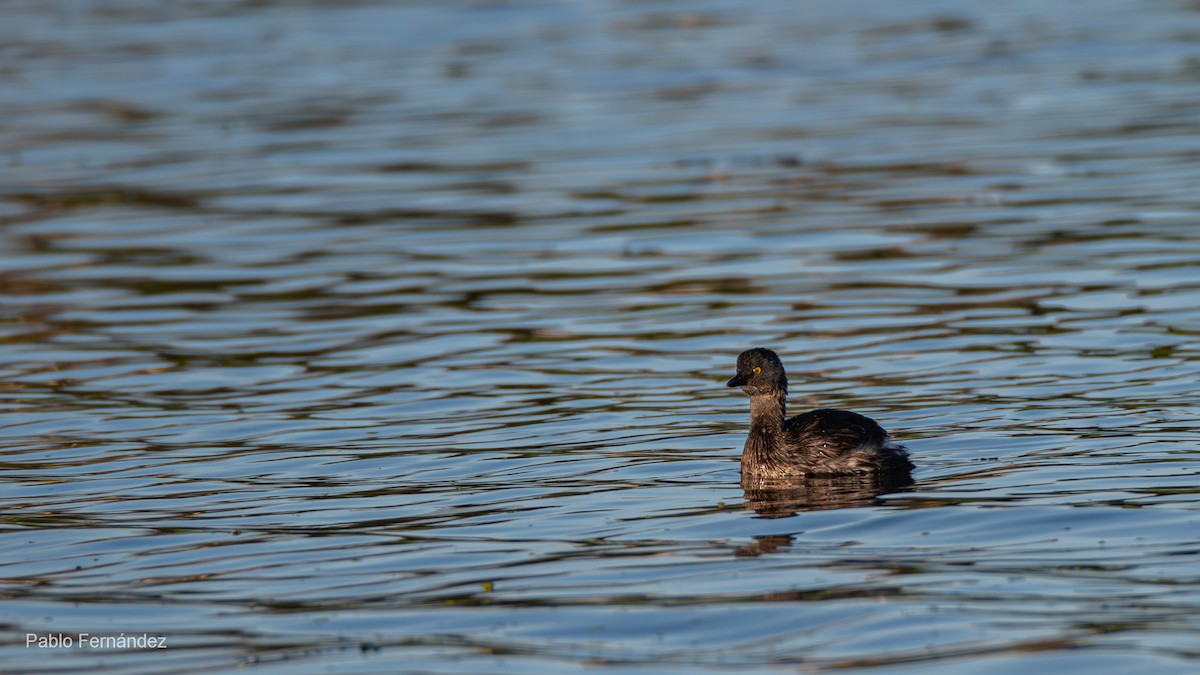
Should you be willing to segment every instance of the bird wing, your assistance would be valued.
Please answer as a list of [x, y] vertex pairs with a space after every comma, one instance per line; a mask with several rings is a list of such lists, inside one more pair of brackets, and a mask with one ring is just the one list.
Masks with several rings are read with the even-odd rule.
[[797, 451], [832, 457], [864, 447], [879, 447], [888, 441], [888, 435], [874, 420], [854, 412], [834, 409], [817, 409], [786, 420], [784, 428], [790, 446], [795, 446]]

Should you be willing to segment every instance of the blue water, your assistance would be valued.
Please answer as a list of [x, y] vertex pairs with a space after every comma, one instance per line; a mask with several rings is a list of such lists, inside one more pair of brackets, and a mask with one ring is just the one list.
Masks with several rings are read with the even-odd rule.
[[[6, 2], [0, 43], [0, 665], [9, 672], [218, 672], [585, 672], [1190, 673], [1200, 668], [1198, 381], [1200, 377], [1200, 11], [1176, 2], [828, 3], [754, 2], [154, 2]], [[792, 377], [791, 411], [838, 406], [873, 416], [912, 449], [915, 484], [885, 492], [818, 480], [785, 494], [743, 493], [737, 459], [748, 424], [746, 398], [724, 387], [739, 351], [757, 345], [780, 351]], [[165, 636], [166, 649], [27, 647], [28, 635]]]

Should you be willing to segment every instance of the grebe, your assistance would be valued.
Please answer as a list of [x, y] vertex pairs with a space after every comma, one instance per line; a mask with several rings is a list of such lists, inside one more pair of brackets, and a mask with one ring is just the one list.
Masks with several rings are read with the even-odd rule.
[[737, 359], [737, 374], [727, 382], [727, 387], [739, 387], [751, 398], [751, 423], [741, 460], [742, 482], [810, 476], [831, 476], [873, 474], [906, 474], [913, 468], [905, 448], [892, 440], [886, 431], [872, 419], [854, 412], [832, 409], [817, 409], [789, 419], [785, 418], [787, 379], [783, 365], [776, 353], [763, 347], [744, 351]]

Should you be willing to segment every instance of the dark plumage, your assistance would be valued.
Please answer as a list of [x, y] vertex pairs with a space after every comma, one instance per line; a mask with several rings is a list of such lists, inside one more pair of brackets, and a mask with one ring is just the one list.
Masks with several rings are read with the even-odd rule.
[[740, 387], [751, 399], [751, 426], [741, 457], [742, 483], [779, 478], [876, 474], [906, 475], [913, 467], [904, 448], [891, 440], [887, 432], [872, 419], [850, 411], [827, 409], [814, 410], [785, 420], [787, 389], [786, 373], [778, 356], [769, 349], [755, 348], [744, 352], [738, 357], [736, 374], [726, 385], [730, 387]]

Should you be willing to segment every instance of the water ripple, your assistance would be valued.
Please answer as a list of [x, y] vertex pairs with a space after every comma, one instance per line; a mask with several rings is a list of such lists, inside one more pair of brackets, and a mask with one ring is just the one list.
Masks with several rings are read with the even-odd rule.
[[[1194, 398], [1200, 329], [1196, 184], [1196, 13], [1186, 6], [1017, 2], [949, 11], [929, 3], [816, 5], [650, 4], [208, 2], [174, 5], [128, 0], [100, 5], [15, 2], [0, 25], [4, 162], [10, 175], [0, 188], [0, 506], [0, 576], [5, 664], [27, 672], [300, 670], [554, 673], [600, 668], [645, 673], [878, 669], [894, 672], [1194, 672], [1200, 596]], [[912, 486], [835, 480], [743, 492], [735, 459], [746, 429], [745, 400], [722, 387], [738, 351], [756, 344], [779, 349], [791, 370], [793, 410], [836, 405], [875, 416], [912, 448], [918, 466]], [[29, 633], [165, 634], [164, 652], [25, 648]]]

